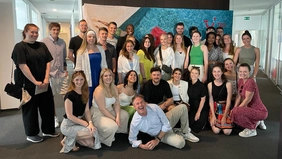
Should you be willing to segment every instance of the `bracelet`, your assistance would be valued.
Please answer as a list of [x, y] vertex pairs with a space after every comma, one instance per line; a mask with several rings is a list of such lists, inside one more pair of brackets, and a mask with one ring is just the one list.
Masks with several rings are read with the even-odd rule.
[[160, 140], [162, 139], [157, 136], [156, 138], [160, 141], [162, 141]]

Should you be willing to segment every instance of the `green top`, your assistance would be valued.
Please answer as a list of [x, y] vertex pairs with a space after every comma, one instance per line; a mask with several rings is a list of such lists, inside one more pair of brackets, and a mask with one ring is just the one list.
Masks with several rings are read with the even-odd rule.
[[201, 49], [201, 45], [197, 46], [192, 45], [191, 51], [190, 54], [190, 65], [203, 65], [204, 57], [203, 53]]

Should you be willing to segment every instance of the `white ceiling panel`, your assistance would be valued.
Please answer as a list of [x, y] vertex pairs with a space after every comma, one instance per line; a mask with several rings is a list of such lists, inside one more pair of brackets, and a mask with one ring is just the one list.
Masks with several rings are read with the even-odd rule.
[[[72, 11], [77, 0], [30, 0], [31, 3], [40, 11], [47, 21], [68, 22], [70, 22], [71, 14]], [[262, 13], [273, 5], [276, 4], [282, 0], [230, 0], [230, 10], [234, 10], [234, 16], [249, 15], [257, 15], [262, 14]], [[53, 11], [53, 9], [57, 9], [57, 11]]]

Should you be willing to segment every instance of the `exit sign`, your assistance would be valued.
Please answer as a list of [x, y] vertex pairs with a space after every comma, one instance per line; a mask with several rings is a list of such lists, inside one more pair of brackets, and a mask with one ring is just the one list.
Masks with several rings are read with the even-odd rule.
[[250, 17], [248, 16], [243, 18], [245, 19], [243, 20], [250, 20]]

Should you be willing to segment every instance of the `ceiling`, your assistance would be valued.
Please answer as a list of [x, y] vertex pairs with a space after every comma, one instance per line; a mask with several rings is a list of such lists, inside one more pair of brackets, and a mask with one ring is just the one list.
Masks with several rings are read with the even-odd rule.
[[[73, 10], [76, 14], [78, 10], [77, 1], [79, 0], [29, 0], [42, 14], [48, 22], [54, 21], [57, 22], [70, 22], [71, 14]], [[234, 16], [256, 15], [259, 15], [269, 8], [273, 5], [277, 3], [282, 0], [230, 0], [230, 10], [234, 10]], [[53, 9], [57, 9], [57, 11], [53, 11]]]
[[[71, 16], [73, 10], [77, 12], [74, 13], [78, 13], [77, 10], [78, 12], [77, 0], [29, 0], [34, 6], [48, 22], [70, 22]], [[55, 9], [58, 11], [53, 11], [53, 9]]]
[[230, 10], [233, 10], [234, 16], [238, 16], [253, 15], [259, 15], [261, 14], [271, 7], [271, 6], [276, 4], [282, 0], [230, 0]]

